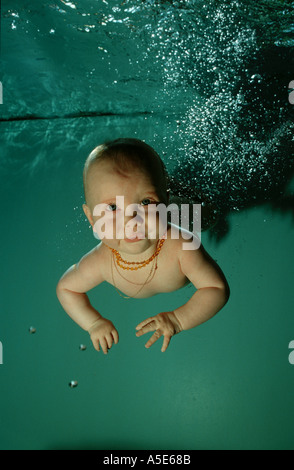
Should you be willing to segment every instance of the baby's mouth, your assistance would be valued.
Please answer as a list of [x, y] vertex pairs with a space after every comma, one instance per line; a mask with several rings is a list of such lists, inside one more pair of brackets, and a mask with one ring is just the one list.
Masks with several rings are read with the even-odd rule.
[[134, 236], [125, 238], [124, 240], [128, 242], [131, 242], [140, 241], [145, 238], [143, 234], [137, 234]]

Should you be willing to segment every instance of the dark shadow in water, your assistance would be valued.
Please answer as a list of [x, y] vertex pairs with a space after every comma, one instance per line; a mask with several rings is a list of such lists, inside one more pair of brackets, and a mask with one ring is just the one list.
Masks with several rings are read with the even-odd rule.
[[294, 77], [294, 56], [292, 47], [273, 47], [260, 48], [253, 58], [249, 58], [244, 66], [245, 70], [239, 77], [232, 77], [233, 84], [227, 102], [223, 103], [229, 107], [229, 115], [221, 112], [221, 99], [208, 100], [210, 108], [206, 107], [199, 119], [199, 129], [195, 129], [195, 143], [190, 155], [178, 159], [179, 162], [171, 174], [170, 186], [171, 194], [187, 202], [203, 203], [203, 229], [208, 230], [213, 238], [218, 241], [225, 237], [230, 230], [228, 217], [231, 213], [258, 206], [265, 205], [283, 214], [291, 212], [294, 222], [294, 195], [286, 191], [294, 176], [294, 108], [288, 101], [288, 85]]

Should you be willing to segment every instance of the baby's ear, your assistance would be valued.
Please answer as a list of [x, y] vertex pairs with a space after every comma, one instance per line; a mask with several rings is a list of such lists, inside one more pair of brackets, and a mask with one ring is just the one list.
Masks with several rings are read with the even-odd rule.
[[83, 204], [83, 210], [88, 220], [92, 227], [93, 227], [94, 223], [91, 211], [89, 207], [85, 204]]

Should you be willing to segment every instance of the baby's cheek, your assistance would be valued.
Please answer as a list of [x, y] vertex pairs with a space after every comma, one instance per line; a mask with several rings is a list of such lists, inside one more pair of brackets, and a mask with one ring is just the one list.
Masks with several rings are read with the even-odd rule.
[[93, 233], [94, 237], [100, 240], [107, 239], [111, 240], [115, 238], [115, 220], [113, 216], [112, 212], [106, 212], [103, 216], [94, 218]]
[[155, 209], [152, 209], [148, 211], [148, 215], [146, 219], [147, 221], [146, 228], [146, 232], [148, 229], [148, 237], [149, 239], [153, 239], [162, 238], [165, 234], [167, 230], [167, 220], [166, 215], [158, 213]]
[[114, 238], [118, 239], [122, 239], [125, 237], [125, 233], [124, 220], [123, 214], [118, 214], [114, 219], [113, 224]]

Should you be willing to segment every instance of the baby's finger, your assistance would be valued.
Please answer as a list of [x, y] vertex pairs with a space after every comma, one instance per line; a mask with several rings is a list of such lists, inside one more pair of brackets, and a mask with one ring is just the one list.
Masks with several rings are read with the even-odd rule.
[[106, 339], [104, 337], [99, 340], [101, 348], [102, 348], [104, 354], [107, 354], [108, 352], [108, 347]]
[[145, 345], [146, 348], [148, 348], [152, 346], [162, 335], [163, 334], [159, 331], [161, 330], [156, 330], [154, 333]]
[[171, 336], [167, 335], [164, 336], [163, 344], [161, 349], [162, 353], [163, 351], [164, 353], [169, 345], [171, 338]]
[[119, 340], [119, 336], [117, 330], [113, 330], [112, 332], [112, 336], [115, 344], [117, 344]]
[[97, 349], [98, 353], [100, 350], [99, 343], [98, 339], [97, 341], [93, 341], [93, 345], [96, 351]]
[[156, 325], [154, 321], [152, 321], [150, 322], [144, 326], [138, 331], [137, 330], [136, 336], [139, 337], [149, 332], [156, 330]]
[[151, 317], [143, 321], [139, 324], [136, 326], [136, 330], [139, 330], [149, 323], [153, 321], [154, 317]]
[[106, 336], [105, 339], [107, 344], [107, 348], [110, 349], [111, 349], [113, 342], [113, 338], [111, 334], [110, 334]]

